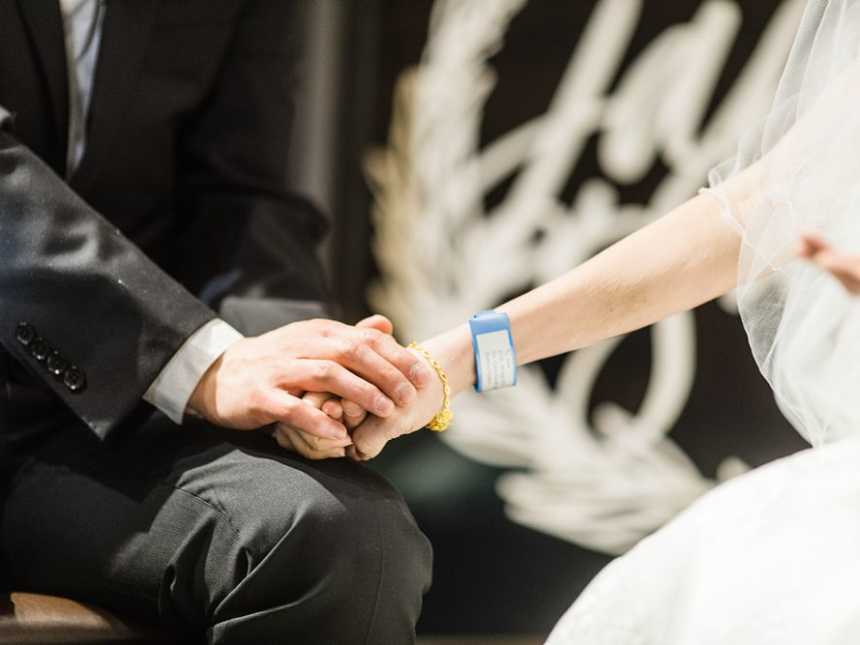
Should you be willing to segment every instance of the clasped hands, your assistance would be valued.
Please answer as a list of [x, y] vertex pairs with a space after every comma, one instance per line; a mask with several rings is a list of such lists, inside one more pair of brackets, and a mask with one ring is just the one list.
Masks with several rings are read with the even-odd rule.
[[353, 326], [329, 320], [311, 320], [291, 324], [262, 335], [237, 341], [208, 369], [193, 392], [189, 405], [192, 410], [213, 424], [238, 430], [251, 430], [272, 426], [274, 439], [283, 447], [313, 459], [347, 456], [358, 461], [374, 458], [389, 440], [423, 427], [440, 408], [442, 400], [441, 384], [433, 369], [420, 354], [402, 347], [393, 339], [391, 322], [377, 314]]

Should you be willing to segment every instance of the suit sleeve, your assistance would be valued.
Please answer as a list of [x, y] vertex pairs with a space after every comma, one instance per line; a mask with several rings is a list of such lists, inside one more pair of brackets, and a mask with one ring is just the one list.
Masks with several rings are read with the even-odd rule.
[[0, 108], [0, 310], [0, 341], [7, 351], [41, 377], [96, 434], [104, 438], [142, 403], [141, 397], [185, 339], [215, 316], [213, 312], [155, 265], [119, 231], [84, 202], [32, 152], [14, 138], [10, 114]]
[[245, 334], [257, 334], [304, 317], [325, 315], [327, 311], [324, 273], [315, 252], [326, 228], [325, 218], [311, 202], [289, 188], [287, 179], [289, 146], [294, 110], [294, 69], [296, 65], [299, 3], [259, 0], [245, 3], [220, 70], [219, 80], [197, 117], [189, 121], [180, 138], [183, 160], [182, 193], [186, 199], [181, 212], [193, 218], [184, 246], [191, 257], [201, 238], [207, 240], [205, 256], [185, 265], [198, 275], [183, 276], [182, 283], [196, 285], [203, 300], [219, 310], [224, 319]]

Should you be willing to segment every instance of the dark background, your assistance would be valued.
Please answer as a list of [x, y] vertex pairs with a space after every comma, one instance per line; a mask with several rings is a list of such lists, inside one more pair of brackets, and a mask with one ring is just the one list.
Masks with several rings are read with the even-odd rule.
[[[545, 633], [609, 558], [507, 521], [493, 484], [501, 471], [461, 457], [429, 432], [421, 432], [393, 444], [374, 464], [403, 490], [418, 520], [436, 548], [435, 579], [418, 631], [426, 633]], [[369, 313], [364, 290], [377, 273], [370, 251], [369, 192], [360, 166], [367, 150], [386, 142], [394, 84], [400, 72], [418, 62], [426, 39], [430, 0], [333, 0], [312, 6], [307, 30], [306, 119], [294, 169], [298, 182], [306, 185], [333, 215], [334, 233], [325, 251], [329, 262], [334, 295], [345, 320], [354, 321]], [[755, 466], [806, 446], [781, 417], [751, 358], [739, 319], [711, 303], [697, 310], [697, 379], [686, 408], [672, 436], [709, 477], [725, 457], [735, 454]], [[596, 2], [592, 1], [532, 0], [513, 21], [503, 49], [491, 61], [500, 79], [487, 105], [483, 133], [486, 141], [545, 111]], [[650, 345], [646, 331], [631, 335], [608, 363], [596, 387], [594, 400], [613, 400], [632, 410], [640, 404], [649, 376]], [[743, 1], [744, 24], [713, 101], [715, 105], [749, 56], [780, 0]], [[625, 65], [672, 23], [688, 21], [702, 3], [696, 0], [647, 1]], [[659, 162], [642, 183], [619, 187], [623, 203], [645, 203], [667, 170]], [[570, 198], [584, 179], [601, 175], [594, 154], [596, 138], [573, 173], [562, 198]], [[562, 358], [543, 365], [550, 382]], [[504, 198], [504, 187], [487, 198], [494, 201]]]

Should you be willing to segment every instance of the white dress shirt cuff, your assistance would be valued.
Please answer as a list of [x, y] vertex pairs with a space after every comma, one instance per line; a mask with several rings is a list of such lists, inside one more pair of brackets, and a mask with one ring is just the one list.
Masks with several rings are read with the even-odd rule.
[[166, 365], [143, 396], [144, 400], [156, 407], [177, 424], [181, 424], [190, 398], [199, 381], [207, 370], [221, 355], [228, 347], [244, 336], [221, 319], [214, 319], [207, 323], [188, 338]]

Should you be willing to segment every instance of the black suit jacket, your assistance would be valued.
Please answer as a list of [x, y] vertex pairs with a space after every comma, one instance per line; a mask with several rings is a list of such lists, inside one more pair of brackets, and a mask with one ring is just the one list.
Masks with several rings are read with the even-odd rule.
[[8, 433], [55, 425], [57, 416], [71, 411], [102, 437], [147, 407], [140, 397], [184, 341], [222, 308], [230, 322], [256, 321], [242, 331], [257, 332], [290, 321], [289, 308], [272, 307], [272, 298], [321, 301], [324, 281], [314, 251], [323, 229], [323, 217], [306, 201], [289, 192], [286, 183], [288, 136], [291, 120], [294, 2], [281, 0], [108, 0], [89, 116], [86, 153], [75, 175], [64, 179], [67, 140], [68, 90], [62, 22], [57, 0], [0, 0], [0, 345], [0, 421]]

